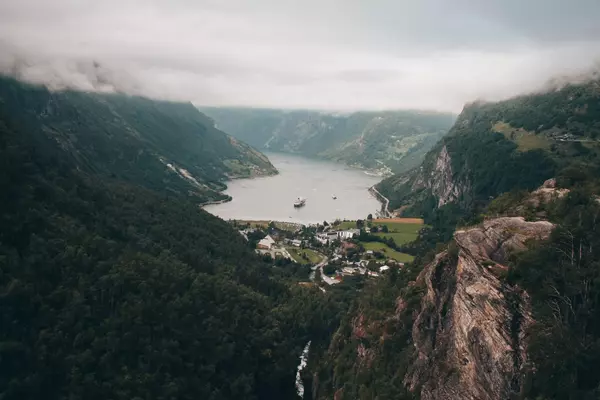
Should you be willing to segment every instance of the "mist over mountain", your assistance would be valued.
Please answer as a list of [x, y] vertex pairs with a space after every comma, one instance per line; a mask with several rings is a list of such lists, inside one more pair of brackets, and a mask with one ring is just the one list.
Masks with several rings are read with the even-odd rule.
[[0, 3], [0, 41], [2, 70], [38, 83], [89, 90], [113, 90], [160, 99], [187, 101], [204, 106], [234, 106], [354, 111], [394, 109], [426, 109], [458, 113], [464, 104], [478, 98], [494, 101], [538, 90], [553, 76], [574, 74], [594, 66], [600, 55], [600, 33], [596, 24], [600, 6], [593, 0], [581, 0], [569, 5], [563, 0], [519, 2], [494, 0], [474, 5], [462, 0], [450, 6], [442, 0], [418, 2], [379, 0], [373, 2], [329, 0], [324, 2], [311, 0], [301, 6], [289, 1], [260, 0], [250, 5], [238, 0], [223, 3], [207, 0], [192, 2], [180, 0], [168, 4], [160, 1], [110, 0], [84, 7], [69, 0], [46, 1], [25, 0]]

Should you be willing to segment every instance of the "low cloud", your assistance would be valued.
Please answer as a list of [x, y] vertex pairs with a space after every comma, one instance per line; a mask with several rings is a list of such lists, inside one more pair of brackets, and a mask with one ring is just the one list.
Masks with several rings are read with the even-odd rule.
[[367, 0], [259, 0], [252, 2], [237, 0], [175, 0], [168, 2], [156, 0], [107, 0], [100, 2], [69, 0], [20, 0], [0, 2], [0, 72], [58, 89], [66, 87], [94, 91], [118, 91], [174, 100], [189, 100], [202, 105], [221, 105], [338, 110], [416, 108], [458, 111], [464, 103], [477, 99], [495, 100], [542, 88], [554, 77], [577, 75], [598, 65], [600, 52], [600, 2], [593, 0], [564, 1], [560, 0], [483, 0], [478, 2], [434, 0], [415, 1]]

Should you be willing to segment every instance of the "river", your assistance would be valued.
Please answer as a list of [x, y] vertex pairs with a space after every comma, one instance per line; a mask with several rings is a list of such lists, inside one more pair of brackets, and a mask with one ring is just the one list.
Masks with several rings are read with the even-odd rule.
[[[317, 223], [325, 220], [366, 218], [369, 213], [375, 213], [381, 207], [379, 202], [368, 192], [368, 188], [380, 181], [380, 178], [367, 175], [362, 171], [341, 164], [281, 153], [265, 153], [280, 173], [276, 176], [247, 179], [234, 180], [227, 183], [228, 187], [225, 193], [234, 199], [230, 202], [205, 206], [205, 210], [224, 219], [271, 220], [305, 223]], [[299, 196], [307, 199], [305, 207], [294, 208], [293, 203]], [[338, 196], [334, 201], [333, 195]]]

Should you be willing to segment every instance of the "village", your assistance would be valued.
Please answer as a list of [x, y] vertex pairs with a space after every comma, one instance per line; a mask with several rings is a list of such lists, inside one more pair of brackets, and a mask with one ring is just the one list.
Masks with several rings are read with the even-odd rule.
[[413, 257], [401, 250], [415, 240], [421, 230], [425, 228], [422, 220], [411, 218], [374, 219], [370, 214], [364, 220], [324, 222], [319, 224], [305, 225], [287, 222], [267, 221], [230, 221], [257, 252], [266, 260], [272, 260], [281, 264], [292, 263], [311, 266], [310, 281], [317, 284], [335, 285], [350, 277], [363, 277], [376, 280], [393, 269], [402, 268], [412, 261]]

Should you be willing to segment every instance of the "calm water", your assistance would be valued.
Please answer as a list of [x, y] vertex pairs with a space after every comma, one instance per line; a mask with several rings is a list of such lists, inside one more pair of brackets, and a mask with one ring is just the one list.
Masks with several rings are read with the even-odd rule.
[[[321, 222], [325, 220], [365, 218], [369, 213], [373, 213], [380, 208], [379, 202], [368, 192], [368, 188], [378, 182], [380, 178], [369, 176], [359, 170], [350, 168], [340, 164], [315, 160], [293, 155], [278, 153], [265, 153], [279, 171], [279, 175], [262, 178], [237, 180], [229, 182], [225, 193], [233, 197], [232, 202], [204, 207], [207, 211], [224, 219], [274, 220], [307, 223]], [[294, 208], [293, 203], [299, 196], [307, 199], [305, 207]], [[333, 194], [337, 195], [337, 200], [332, 199]]]

